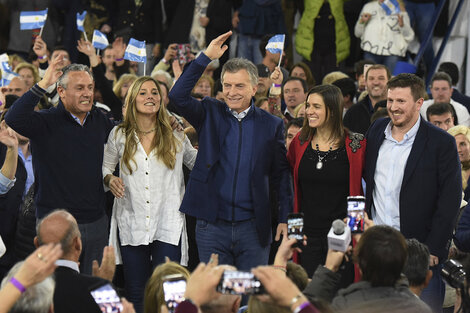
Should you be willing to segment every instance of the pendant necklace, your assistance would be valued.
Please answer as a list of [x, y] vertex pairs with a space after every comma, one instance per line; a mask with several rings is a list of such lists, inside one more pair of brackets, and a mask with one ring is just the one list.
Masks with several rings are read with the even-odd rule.
[[326, 158], [332, 150], [332, 146], [330, 146], [328, 151], [322, 156], [320, 154], [319, 146], [320, 145], [316, 144], [316, 149], [318, 156], [318, 161], [316, 164], [316, 168], [317, 170], [321, 170], [323, 168], [324, 160], [326, 163]]

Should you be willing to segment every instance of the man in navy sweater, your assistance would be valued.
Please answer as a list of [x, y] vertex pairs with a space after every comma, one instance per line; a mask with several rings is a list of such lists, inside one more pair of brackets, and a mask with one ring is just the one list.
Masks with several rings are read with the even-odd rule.
[[180, 210], [184, 213], [197, 218], [196, 238], [201, 261], [208, 263], [211, 253], [218, 253], [220, 264], [231, 264], [242, 270], [248, 270], [258, 265], [267, 263], [271, 238], [271, 214], [269, 198], [270, 188], [279, 192], [280, 212], [276, 239], [280, 238], [280, 234], [287, 231], [286, 218], [292, 207], [292, 196], [284, 137], [284, 129], [282, 120], [254, 106], [252, 98], [256, 92], [258, 81], [257, 67], [247, 59], [230, 59], [224, 66], [221, 74], [225, 103], [212, 98], [206, 97], [200, 101], [191, 97], [191, 91], [211, 60], [221, 57], [228, 47], [222, 44], [230, 37], [231, 31], [213, 40], [205, 51], [188, 66], [169, 94], [179, 113], [189, 121], [198, 132], [199, 146], [198, 155], [192, 171]]
[[[80, 260], [81, 273], [91, 274], [93, 260], [101, 260], [103, 249], [107, 245], [108, 230], [105, 212], [105, 198], [102, 180], [102, 169], [103, 149], [114, 123], [93, 106], [94, 81], [91, 71], [85, 65], [73, 64], [60, 70], [64, 55], [59, 53], [52, 61], [42, 80], [16, 101], [9, 111], [5, 118], [6, 123], [18, 133], [30, 139], [35, 179], [37, 183], [36, 194], [37, 218], [41, 218], [57, 208], [64, 208], [76, 218], [82, 235], [83, 251]], [[34, 111], [35, 106], [48, 87], [56, 83], [60, 101], [57, 107], [38, 112]], [[119, 112], [120, 108], [113, 108], [113, 112]]]

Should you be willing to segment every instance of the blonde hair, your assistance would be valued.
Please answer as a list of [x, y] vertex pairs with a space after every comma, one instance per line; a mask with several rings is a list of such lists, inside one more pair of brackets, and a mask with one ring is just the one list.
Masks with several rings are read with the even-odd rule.
[[16, 67], [14, 71], [19, 74], [19, 71], [24, 68], [30, 69], [32, 72], [34, 80], [34, 84], [38, 83], [40, 80], [40, 78], [38, 70], [35, 66], [29, 63], [25, 62], [20, 62]]
[[119, 79], [115, 82], [113, 87], [113, 91], [118, 98], [122, 101], [124, 100], [121, 96], [121, 90], [123, 85], [128, 82], [133, 82], [138, 78], [135, 74], [131, 74], [127, 73], [122, 75], [121, 75]]
[[165, 276], [170, 275], [177, 274], [181, 274], [186, 280], [189, 278], [190, 274], [187, 269], [186, 269], [177, 263], [173, 262], [166, 262], [168, 263], [161, 264], [156, 267], [147, 283], [145, 288], [144, 299], [144, 313], [160, 313], [161, 305], [165, 303], [164, 297], [163, 286], [163, 280]]
[[299, 117], [298, 115], [301, 109], [305, 107], [306, 103], [306, 101], [305, 101], [301, 103], [294, 109], [294, 116], [295, 118]]
[[[136, 103], [136, 99], [143, 84], [148, 81], [154, 82], [160, 95], [161, 89], [157, 81], [147, 75], [139, 78], [132, 83], [125, 99], [126, 113], [123, 123], [118, 126], [118, 131], [122, 131], [126, 137], [125, 145], [121, 165], [122, 170], [125, 164], [131, 175], [133, 171], [131, 161], [137, 166], [134, 158], [137, 148], [136, 134], [138, 130], [137, 124]], [[176, 161], [176, 153], [180, 146], [178, 139], [174, 136], [172, 128], [169, 121], [169, 117], [163, 104], [162, 98], [160, 96], [160, 107], [156, 115], [155, 120], [156, 133], [152, 143], [152, 150], [156, 149], [156, 157], [162, 161], [169, 169], [174, 169]]]
[[211, 98], [214, 94], [214, 81], [212, 77], [208, 75], [204, 74], [203, 74], [196, 83], [192, 91], [193, 93], [195, 89], [198, 84], [204, 81], [207, 81], [209, 84], [211, 88], [210, 96]]
[[323, 85], [327, 84], [331, 84], [336, 81], [343, 78], [348, 78], [350, 77], [346, 74], [340, 71], [333, 71], [335, 72], [331, 72], [324, 76], [322, 83]]
[[454, 137], [455, 137], [460, 134], [465, 136], [469, 142], [470, 144], [470, 128], [464, 125], [458, 125], [449, 129], [448, 132], [450, 134]]
[[[451, 128], [447, 131], [450, 134], [455, 138], [458, 135], [464, 135], [470, 145], [470, 128], [464, 125], [458, 125]], [[468, 183], [467, 182], [466, 175], [464, 175], [465, 171], [462, 166], [462, 187], [464, 191], [467, 187]]]

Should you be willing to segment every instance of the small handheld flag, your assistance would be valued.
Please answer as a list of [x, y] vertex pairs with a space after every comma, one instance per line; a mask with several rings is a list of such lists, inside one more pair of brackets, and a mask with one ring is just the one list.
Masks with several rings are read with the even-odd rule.
[[270, 38], [266, 46], [266, 51], [267, 49], [270, 53], [277, 54], [275, 53], [280, 53], [282, 54], [284, 46], [285, 36], [284, 34], [279, 34]]
[[78, 13], [76, 14], [77, 20], [77, 28], [78, 30], [83, 32], [85, 31], [83, 26], [86, 14], [87, 14], [87, 11], [83, 11], [83, 13], [82, 14]]
[[400, 8], [399, 4], [397, 0], [385, 0], [380, 4], [385, 11], [387, 15], [397, 14], [400, 13]]
[[275, 54], [279, 53], [280, 55], [278, 66], [279, 67], [281, 63], [284, 45], [285, 39], [285, 34], [278, 34], [270, 38], [265, 48], [271, 53]]
[[92, 45], [97, 49], [102, 50], [106, 48], [109, 44], [107, 37], [104, 34], [97, 30], [94, 30], [92, 41]]
[[146, 63], [146, 56], [145, 41], [139, 41], [133, 38], [131, 38], [129, 42], [125, 52], [124, 59], [126, 59], [132, 61], [141, 62]]
[[41, 29], [44, 27], [47, 16], [48, 9], [41, 11], [24, 11], [20, 12], [20, 28], [21, 30], [25, 30], [41, 28]]

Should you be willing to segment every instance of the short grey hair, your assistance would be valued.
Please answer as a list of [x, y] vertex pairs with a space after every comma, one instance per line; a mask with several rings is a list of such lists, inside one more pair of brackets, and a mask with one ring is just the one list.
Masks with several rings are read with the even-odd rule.
[[256, 66], [250, 61], [246, 59], [242, 58], [232, 58], [225, 63], [222, 69], [221, 76], [221, 81], [223, 84], [223, 79], [225, 72], [234, 73], [235, 73], [241, 70], [245, 70], [248, 72], [252, 86], [256, 86], [258, 83], [258, 71]]
[[[26, 289], [26, 290], [10, 310], [9, 313], [48, 313], [53, 303], [53, 298], [55, 286], [55, 282], [51, 275], [41, 282], [34, 285]], [[10, 270], [1, 283], [2, 289], [10, 280], [18, 272], [24, 261], [20, 261], [14, 266]]]
[[57, 86], [60, 86], [67, 90], [68, 80], [68, 76], [69, 72], [81, 72], [79, 71], [87, 72], [90, 76], [94, 82], [94, 78], [92, 72], [88, 66], [81, 64], [72, 64], [65, 66], [62, 70], [62, 74], [59, 78], [57, 82]]

